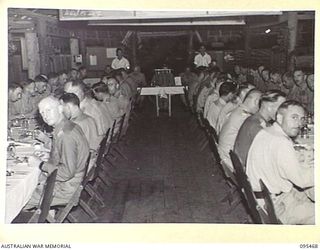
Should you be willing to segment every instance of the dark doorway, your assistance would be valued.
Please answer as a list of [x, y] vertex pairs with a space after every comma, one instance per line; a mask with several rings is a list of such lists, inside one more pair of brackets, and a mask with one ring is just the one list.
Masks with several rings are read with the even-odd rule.
[[165, 64], [174, 71], [174, 75], [177, 75], [182, 72], [187, 62], [188, 56], [188, 36], [184, 35], [179, 36], [159, 37], [151, 37], [143, 38], [141, 42], [138, 46], [138, 51], [137, 56], [143, 71], [146, 75], [148, 83], [150, 81], [153, 75], [154, 69], [161, 68]]

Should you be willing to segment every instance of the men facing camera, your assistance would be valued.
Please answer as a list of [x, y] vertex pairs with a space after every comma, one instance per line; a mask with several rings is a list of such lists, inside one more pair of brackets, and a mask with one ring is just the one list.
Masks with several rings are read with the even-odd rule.
[[201, 45], [199, 49], [199, 51], [200, 53], [196, 55], [194, 59], [194, 63], [196, 68], [203, 67], [209, 67], [209, 65], [211, 62], [211, 57], [210, 55], [206, 53], [206, 49], [204, 45]]
[[[251, 184], [253, 191], [257, 192], [261, 191], [259, 180], [263, 181], [269, 190], [274, 203], [275, 211], [277, 216], [283, 224], [315, 224], [315, 205], [310, 201], [305, 193], [297, 190], [293, 185], [301, 188], [314, 187], [314, 167], [306, 168], [301, 166], [294, 148], [293, 142], [291, 138], [295, 138], [298, 134], [302, 125], [305, 114], [303, 106], [298, 101], [289, 100], [280, 105], [276, 115], [276, 122], [271, 126], [260, 131], [254, 139], [249, 151], [248, 156], [246, 173]], [[259, 198], [258, 202], [262, 204]]]
[[18, 116], [21, 116], [21, 112], [20, 111], [21, 105], [19, 105], [19, 101], [22, 97], [22, 86], [16, 83], [10, 83], [8, 87], [8, 114], [9, 120], [13, 119]]
[[306, 108], [308, 108], [308, 111], [311, 112], [309, 105], [312, 102], [313, 98], [313, 94], [309, 89], [306, 82], [307, 78], [307, 77], [304, 70], [300, 68], [298, 68], [294, 70], [293, 77], [295, 85], [293, 86], [292, 91], [288, 94], [288, 98], [298, 101]]
[[130, 69], [130, 64], [128, 60], [123, 56], [123, 50], [121, 48], [117, 48], [116, 51], [116, 53], [117, 57], [113, 59], [111, 66], [112, 69], [118, 69], [123, 68], [127, 70]]
[[[74, 123], [66, 119], [63, 113], [63, 108], [58, 99], [51, 96], [49, 96], [40, 101], [39, 106], [39, 111], [45, 123], [54, 128], [49, 160], [46, 162], [40, 161], [42, 160], [35, 156], [29, 156], [29, 164], [33, 167], [39, 167], [43, 173], [50, 173], [54, 170], [58, 168], [51, 206], [67, 204], [73, 194], [80, 184], [84, 176], [85, 170], [85, 166], [89, 153], [89, 148], [88, 143], [80, 127]], [[44, 187], [43, 183], [40, 183], [37, 187], [27, 205], [26, 209], [38, 206], [40, 199], [41, 199]]]

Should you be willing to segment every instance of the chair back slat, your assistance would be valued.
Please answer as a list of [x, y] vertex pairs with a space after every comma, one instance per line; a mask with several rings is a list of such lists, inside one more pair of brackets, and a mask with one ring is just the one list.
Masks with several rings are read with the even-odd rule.
[[218, 142], [215, 129], [208, 123], [205, 123], [205, 125], [208, 135], [209, 145], [212, 152], [213, 153], [217, 163], [221, 164], [221, 159], [219, 154], [217, 144], [218, 146]]
[[267, 219], [266, 223], [269, 224], [281, 224], [279, 220], [276, 215], [274, 205], [270, 195], [270, 193], [268, 189], [262, 180], [260, 179], [259, 181], [261, 188], [263, 196], [265, 203], [265, 208], [267, 215]]
[[97, 162], [96, 160], [97, 165], [102, 163], [103, 157], [106, 150], [107, 145], [110, 131], [110, 127], [107, 131], [106, 135], [105, 136], [100, 143], [99, 149], [98, 151]]
[[89, 168], [91, 157], [91, 153], [90, 151], [86, 161], [85, 166], [84, 176], [82, 182], [81, 186], [82, 185], [83, 186], [86, 184], [88, 176]]
[[257, 204], [255, 196], [250, 183], [242, 165], [237, 155], [231, 150], [230, 151], [230, 155], [231, 159], [235, 172], [236, 179], [238, 184], [242, 191], [246, 200], [249, 210], [250, 213], [254, 222], [254, 223], [261, 224], [263, 223], [263, 219], [261, 217], [260, 212], [261, 208]]
[[38, 218], [38, 223], [43, 223], [45, 222], [49, 212], [51, 203], [53, 198], [53, 193], [56, 179], [57, 173], [57, 169], [56, 169], [52, 172], [51, 172], [47, 178], [45, 186], [43, 191], [43, 195], [41, 203], [39, 209], [40, 207], [40, 214]]
[[126, 113], [124, 114], [123, 114], [121, 118], [119, 123], [120, 125], [119, 124], [119, 129], [117, 135], [115, 143], [119, 142], [120, 138], [121, 138], [122, 132], [123, 127], [125, 118], [126, 117]]

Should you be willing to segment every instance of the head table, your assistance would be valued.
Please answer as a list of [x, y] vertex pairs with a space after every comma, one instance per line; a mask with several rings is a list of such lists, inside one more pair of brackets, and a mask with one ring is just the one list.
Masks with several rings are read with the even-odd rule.
[[152, 96], [152, 95], [156, 96], [156, 106], [157, 116], [159, 116], [159, 96], [165, 98], [168, 96], [169, 106], [169, 115], [171, 118], [171, 95], [180, 95], [185, 93], [186, 86], [169, 86], [165, 87], [156, 86], [152, 87], [147, 87], [137, 88], [139, 94], [142, 95], [147, 95]]

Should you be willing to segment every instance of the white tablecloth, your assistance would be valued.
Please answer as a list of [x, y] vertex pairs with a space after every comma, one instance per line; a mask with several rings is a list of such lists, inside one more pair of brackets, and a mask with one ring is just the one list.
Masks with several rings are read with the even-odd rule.
[[17, 164], [9, 164], [7, 167], [8, 170], [13, 171], [13, 176], [6, 176], [6, 199], [5, 222], [10, 223], [19, 213], [29, 200], [38, 183], [38, 178], [40, 174], [40, 170], [37, 168], [31, 167], [26, 163], [19, 163]]
[[168, 94], [172, 95], [179, 94], [184, 94], [184, 86], [172, 86], [168, 87], [148, 87], [138, 88], [138, 91], [140, 91], [140, 95], [159, 95]]

